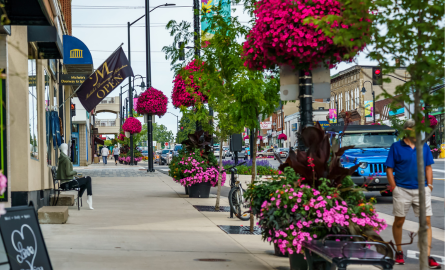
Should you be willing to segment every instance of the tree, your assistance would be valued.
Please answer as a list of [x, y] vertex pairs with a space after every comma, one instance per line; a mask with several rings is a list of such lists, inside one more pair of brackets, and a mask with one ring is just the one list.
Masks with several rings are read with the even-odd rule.
[[[243, 50], [243, 46], [240, 40], [244, 39], [249, 29], [241, 24], [236, 17], [227, 16], [220, 6], [213, 6], [213, 16], [207, 16], [203, 13], [203, 19], [209, 22], [210, 31], [215, 33], [210, 41], [203, 44], [202, 49], [202, 58], [196, 58], [202, 68], [194, 76], [199, 78], [200, 83], [200, 91], [208, 96], [208, 104], [218, 113], [214, 118], [208, 117], [208, 109], [201, 103], [197, 102], [194, 108], [181, 108], [182, 113], [194, 121], [201, 121], [203, 128], [213, 132], [223, 141], [231, 134], [241, 132], [245, 126], [252, 129], [259, 128], [260, 115], [269, 116], [278, 105], [279, 97], [279, 81], [275, 69], [272, 73], [266, 74], [261, 71], [251, 70], [244, 66], [244, 61], [241, 56]], [[175, 42], [185, 40], [185, 44], [193, 41], [186, 38], [194, 38], [189, 33], [190, 24], [171, 22], [167, 25], [171, 30], [171, 35], [175, 36]], [[173, 67], [178, 70], [175, 63], [179, 57], [180, 52], [174, 44], [163, 49], [172, 60]], [[255, 148], [253, 151], [252, 183], [256, 177], [255, 163], [256, 157]], [[213, 125], [207, 125], [210, 121], [218, 125], [216, 130]], [[253, 230], [253, 215], [251, 215], [251, 230]], [[218, 190], [220, 190], [221, 182], [218, 178]], [[217, 197], [216, 208], [219, 208], [219, 201]], [[222, 153], [222, 148], [220, 148], [220, 156]], [[223, 166], [220, 160], [220, 168]]]
[[[443, 0], [381, 0], [375, 1], [365, 0], [341, 1], [345, 7], [345, 11], [342, 16], [331, 16], [324, 21], [313, 18], [312, 22], [320, 27], [325, 33], [336, 37], [333, 42], [351, 47], [367, 44], [372, 48], [368, 55], [370, 59], [377, 61], [383, 72], [383, 82], [388, 83], [403, 78], [394, 78], [386, 75], [394, 72], [397, 67], [405, 66], [410, 80], [401, 85], [397, 86], [394, 93], [390, 92], [382, 86], [384, 98], [392, 98], [392, 106], [399, 104], [405, 104], [405, 111], [412, 115], [415, 125], [416, 150], [418, 166], [418, 180], [420, 205], [419, 230], [420, 269], [428, 269], [428, 242], [426, 220], [425, 189], [425, 174], [423, 156], [423, 146], [434, 131], [429, 124], [429, 119], [425, 116], [431, 108], [444, 107], [444, 89], [435, 89], [436, 85], [443, 84], [444, 78], [444, 7]], [[331, 23], [335, 21], [344, 24], [347, 28], [335, 29], [331, 28], [327, 22]], [[353, 40], [339, 37], [361, 34], [364, 38]], [[411, 136], [401, 126], [395, 123], [402, 136]], [[371, 29], [365, 31], [366, 20], [372, 21]], [[370, 32], [370, 38], [363, 34], [364, 32]], [[422, 133], [426, 133], [426, 138], [422, 140]], [[425, 123], [421, 123], [425, 117]]]
[[188, 134], [194, 133], [196, 129], [196, 125], [194, 121], [191, 119], [186, 116], [188, 115], [183, 115], [180, 120], [179, 125], [179, 131], [176, 137], [176, 143], [180, 143], [188, 138]]

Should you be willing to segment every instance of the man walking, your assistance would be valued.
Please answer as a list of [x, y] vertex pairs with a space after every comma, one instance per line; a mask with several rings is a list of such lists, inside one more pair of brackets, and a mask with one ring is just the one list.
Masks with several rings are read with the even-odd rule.
[[107, 163], [107, 159], [109, 154], [109, 151], [107, 147], [105, 146], [104, 146], [101, 151], [101, 154], [103, 159], [104, 167]]
[[[395, 218], [393, 226], [393, 236], [397, 246], [396, 263], [402, 265], [405, 263], [401, 245], [402, 239], [403, 226], [407, 213], [412, 205], [416, 217], [419, 217], [420, 206], [418, 184], [416, 151], [415, 144], [416, 140], [414, 132], [415, 121], [409, 118], [404, 125], [404, 129], [408, 131], [408, 135], [400, 141], [396, 142], [391, 146], [386, 163], [388, 181], [393, 194], [393, 214]], [[432, 164], [434, 164], [433, 157], [427, 143], [423, 147], [423, 155], [425, 170], [425, 188], [426, 220], [428, 228], [428, 256], [430, 254], [432, 238], [431, 223], [432, 210], [431, 203], [431, 193], [433, 189], [433, 179]], [[430, 255], [428, 260], [430, 269], [441, 269], [441, 267]]]

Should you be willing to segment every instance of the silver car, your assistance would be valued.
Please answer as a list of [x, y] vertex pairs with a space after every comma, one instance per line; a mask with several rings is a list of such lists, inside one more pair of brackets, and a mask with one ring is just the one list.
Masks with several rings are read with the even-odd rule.
[[168, 166], [171, 162], [173, 155], [173, 150], [171, 149], [164, 149], [165, 150], [162, 150], [161, 154], [162, 160], [163, 158]]
[[274, 156], [274, 150], [273, 148], [269, 148], [257, 153], [258, 158], [259, 157], [263, 157]]

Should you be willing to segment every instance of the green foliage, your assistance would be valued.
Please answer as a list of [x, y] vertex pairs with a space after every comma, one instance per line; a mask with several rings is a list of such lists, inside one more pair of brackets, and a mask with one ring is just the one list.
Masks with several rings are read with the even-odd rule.
[[[154, 123], [153, 124], [153, 141], [155, 141], [164, 145], [165, 142], [173, 142], [174, 140], [173, 132], [167, 129], [167, 127], [162, 124]], [[137, 142], [146, 142], [147, 140], [147, 124], [143, 124], [142, 131], [136, 136], [134, 137], [137, 137]]]
[[114, 145], [112, 141], [113, 140], [105, 140], [104, 143], [107, 147]]
[[[196, 130], [196, 123], [188, 117], [186, 116], [188, 115], [183, 115], [180, 120], [179, 127], [179, 131], [177, 135], [176, 142], [176, 143], [180, 143], [185, 140], [188, 139], [188, 134], [194, 133]], [[183, 129], [180, 128], [183, 127]]]
[[[279, 170], [266, 166], [260, 166], [258, 165], [256, 166], [257, 170], [257, 174], [260, 175], [279, 175]], [[251, 175], [252, 173], [252, 166], [251, 166], [239, 165], [241, 166], [237, 166], [237, 173], [240, 175]], [[228, 166], [224, 166], [224, 168], [228, 168], [232, 166], [233, 165], [226, 165]]]

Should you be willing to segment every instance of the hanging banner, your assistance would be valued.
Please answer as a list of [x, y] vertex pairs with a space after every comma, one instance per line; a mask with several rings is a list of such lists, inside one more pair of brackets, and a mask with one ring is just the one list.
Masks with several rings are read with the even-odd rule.
[[365, 117], [372, 117], [373, 115], [373, 101], [364, 101], [365, 113]]
[[76, 93], [80, 101], [87, 112], [90, 112], [108, 95], [126, 78], [130, 76], [134, 76], [132, 69], [121, 46], [117, 51], [112, 54], [85, 82], [81, 85]]
[[212, 10], [217, 6], [221, 6], [221, 11], [225, 17], [230, 18], [231, 15], [230, 2], [229, 0], [201, 0], [201, 11], [206, 13], [206, 15], [202, 16], [201, 19], [201, 40], [202, 42], [209, 41], [213, 37], [215, 32], [212, 30], [210, 30], [210, 25], [208, 19], [209, 18], [213, 17], [214, 13], [216, 13]]
[[272, 125], [272, 122], [260, 122], [260, 125], [261, 129], [271, 129]]
[[337, 113], [336, 109], [329, 109], [329, 123], [337, 123]]

